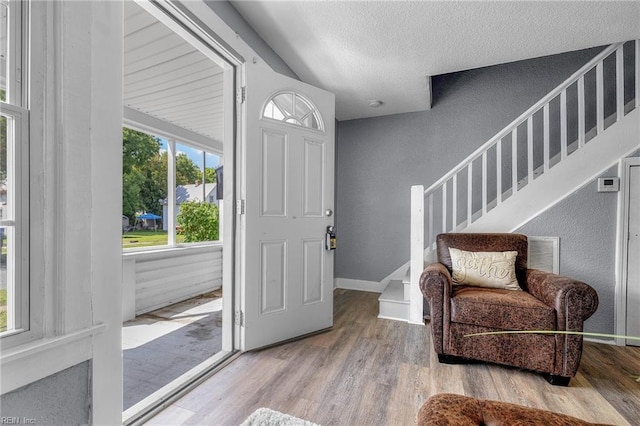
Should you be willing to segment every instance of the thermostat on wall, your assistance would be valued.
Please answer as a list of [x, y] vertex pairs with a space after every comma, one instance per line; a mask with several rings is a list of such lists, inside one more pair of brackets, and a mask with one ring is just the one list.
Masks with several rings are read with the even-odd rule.
[[619, 191], [619, 177], [606, 177], [604, 178], [598, 178], [598, 182], [597, 189], [598, 192], [615, 192]]

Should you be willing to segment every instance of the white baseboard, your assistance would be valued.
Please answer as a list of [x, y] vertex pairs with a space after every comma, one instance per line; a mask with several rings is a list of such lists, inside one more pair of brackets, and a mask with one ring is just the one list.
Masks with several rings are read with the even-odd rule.
[[387, 285], [380, 282], [341, 278], [335, 278], [334, 283], [334, 288], [338, 288], [345, 289], [371, 292], [382, 293]]
[[583, 340], [588, 342], [601, 344], [616, 345], [617, 345], [616, 341], [612, 339], [602, 339], [590, 337], [584, 337], [584, 339]]

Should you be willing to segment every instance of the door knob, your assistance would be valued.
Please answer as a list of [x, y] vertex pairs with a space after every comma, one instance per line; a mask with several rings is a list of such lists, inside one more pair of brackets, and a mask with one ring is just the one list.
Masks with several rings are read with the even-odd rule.
[[331, 209], [327, 209], [325, 212], [325, 214], [328, 218], [329, 217], [333, 215], [333, 211]]

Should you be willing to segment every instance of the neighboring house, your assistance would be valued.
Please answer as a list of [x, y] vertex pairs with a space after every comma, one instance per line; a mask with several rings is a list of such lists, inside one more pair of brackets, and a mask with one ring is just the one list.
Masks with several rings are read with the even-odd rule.
[[[122, 124], [122, 6], [115, 2], [60, 2], [33, 2], [32, 47], [40, 55], [31, 59], [30, 113], [32, 156], [30, 222], [32, 311], [38, 313], [32, 333], [13, 347], [11, 355], [2, 360], [2, 402], [27, 418], [45, 419], [41, 424], [121, 424], [122, 399], [121, 311], [123, 294], [118, 282], [122, 276], [121, 226], [122, 164], [121, 130]], [[583, 64], [593, 52], [584, 51], [440, 76], [434, 83], [434, 109], [427, 111], [339, 122], [336, 127], [336, 207], [338, 246], [336, 253], [336, 277], [348, 280], [361, 289], [376, 292], [375, 283], [408, 258], [409, 187], [413, 184], [431, 184]], [[601, 300], [603, 316], [594, 316], [598, 330], [613, 331], [613, 291], [616, 202], [613, 195], [596, 194], [593, 182], [522, 227], [523, 233], [555, 232], [563, 238], [562, 262], [578, 259], [586, 282], [605, 277], [600, 289], [607, 293]], [[265, 62], [281, 73], [287, 66], [228, 3], [209, 2], [217, 17], [209, 25], [231, 49], [244, 49], [247, 64]], [[177, 188], [178, 204], [189, 200], [214, 202], [215, 185], [185, 185]], [[534, 78], [520, 86], [520, 78]], [[604, 176], [617, 174], [614, 166]], [[605, 214], [591, 214], [599, 209]], [[601, 273], [602, 261], [607, 269]]]
[[[219, 202], [216, 195], [217, 191], [217, 183], [208, 183], [203, 185], [199, 183], [194, 184], [180, 185], [176, 187], [176, 217], [180, 212], [180, 205], [185, 202], [207, 202], [207, 203], [219, 205]], [[163, 202], [162, 225], [163, 230], [168, 230], [168, 213], [167, 198]]]

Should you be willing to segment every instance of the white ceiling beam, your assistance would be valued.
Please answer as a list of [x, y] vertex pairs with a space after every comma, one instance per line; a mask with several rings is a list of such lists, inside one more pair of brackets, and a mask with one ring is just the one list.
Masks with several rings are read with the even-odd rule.
[[200, 134], [165, 121], [129, 107], [123, 105], [123, 124], [128, 127], [141, 131], [165, 138], [173, 139], [179, 142], [184, 142], [210, 152], [222, 154], [223, 150], [223, 142]]

